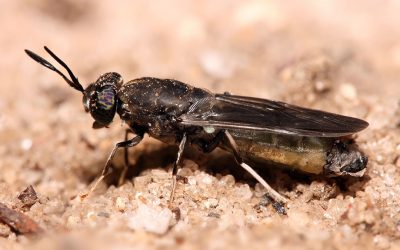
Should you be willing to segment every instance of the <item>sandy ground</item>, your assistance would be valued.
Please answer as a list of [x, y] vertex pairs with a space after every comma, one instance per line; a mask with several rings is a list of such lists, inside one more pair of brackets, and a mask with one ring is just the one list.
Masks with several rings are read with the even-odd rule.
[[[3, 1], [0, 10], [0, 71], [0, 202], [28, 216], [43, 229], [43, 233], [36, 235], [21, 234], [0, 223], [0, 249], [23, 249], [29, 248], [70, 249], [106, 248], [119, 249], [243, 249], [400, 249], [400, 243], [400, 172], [400, 82], [400, 3], [387, 0], [385, 6], [376, 1], [167, 1], [88, 1], [80, 3], [71, 0]], [[262, 204], [263, 189], [249, 176], [238, 169], [233, 160], [220, 150], [208, 155], [187, 151], [180, 172], [186, 179], [178, 183], [175, 204], [180, 210], [169, 210], [167, 205], [171, 184], [171, 165], [176, 153], [176, 147], [169, 147], [148, 137], [130, 152], [132, 168], [124, 185], [115, 187], [118, 170], [91, 196], [82, 202], [77, 196], [86, 191], [100, 171], [114, 143], [123, 139], [124, 129], [118, 119], [110, 129], [91, 130], [92, 119], [83, 111], [80, 94], [67, 86], [60, 77], [30, 60], [23, 52], [26, 47], [45, 56], [42, 45], [47, 45], [66, 61], [85, 86], [104, 72], [113, 71], [121, 73], [125, 80], [146, 76], [173, 78], [217, 92], [228, 91], [237, 94], [274, 99], [362, 118], [370, 122], [370, 127], [355, 137], [360, 147], [369, 157], [368, 170], [362, 179], [334, 179], [268, 170], [260, 172], [276, 190], [290, 198], [286, 215], [280, 215], [268, 204]], [[31, 184], [39, 197], [30, 203], [16, 197]], [[122, 166], [121, 155], [113, 162], [117, 170]]]

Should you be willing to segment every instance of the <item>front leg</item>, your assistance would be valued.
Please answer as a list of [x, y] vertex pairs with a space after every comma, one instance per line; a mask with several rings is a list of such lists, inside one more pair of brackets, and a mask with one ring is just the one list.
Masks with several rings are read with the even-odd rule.
[[95, 183], [88, 192], [82, 195], [81, 194], [81, 199], [85, 198], [95, 190], [97, 186], [104, 178], [107, 175], [111, 165], [112, 159], [114, 158], [115, 154], [119, 148], [123, 147], [124, 148], [132, 147], [136, 145], [143, 139], [143, 135], [137, 135], [137, 136], [129, 140], [127, 140], [120, 142], [116, 144], [115, 145], [109, 156], [100, 176], [96, 181]]
[[[119, 178], [118, 185], [119, 186], [121, 186], [123, 183], [125, 179], [129, 166], [130, 166], [129, 159], [128, 151], [129, 147], [124, 147], [124, 166]], [[133, 131], [129, 129], [126, 129], [125, 134], [125, 141], [128, 141], [128, 137], [129, 133], [133, 133]]]

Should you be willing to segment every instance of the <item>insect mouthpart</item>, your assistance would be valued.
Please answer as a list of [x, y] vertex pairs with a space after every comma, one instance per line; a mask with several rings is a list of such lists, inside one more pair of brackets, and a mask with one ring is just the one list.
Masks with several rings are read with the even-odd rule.
[[85, 95], [83, 95], [82, 103], [83, 103], [84, 108], [85, 112], [89, 112], [90, 108], [90, 99]]

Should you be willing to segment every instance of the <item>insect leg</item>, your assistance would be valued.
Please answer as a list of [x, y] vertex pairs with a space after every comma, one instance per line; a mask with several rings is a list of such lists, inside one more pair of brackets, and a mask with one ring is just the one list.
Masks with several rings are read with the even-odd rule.
[[[118, 184], [120, 187], [123, 183], [125, 179], [128, 169], [130, 165], [129, 162], [129, 158], [128, 151], [129, 147], [124, 147], [124, 166], [119, 178]], [[125, 141], [128, 141], [128, 135], [129, 133], [133, 133], [132, 130], [128, 129], [126, 129], [125, 134]]]
[[91, 193], [94, 191], [97, 186], [104, 178], [107, 174], [111, 165], [112, 160], [114, 157], [117, 150], [122, 147], [126, 148], [128, 147], [132, 147], [138, 144], [143, 138], [143, 136], [139, 135], [137, 135], [137, 136], [129, 140], [123, 141], [116, 144], [115, 145], [109, 156], [100, 176], [96, 181], [89, 191], [81, 196], [82, 199], [86, 197]]
[[186, 134], [184, 134], [182, 139], [179, 145], [179, 148], [176, 161], [175, 161], [172, 172], [172, 187], [169, 202], [170, 206], [172, 204], [176, 187], [176, 177], [178, 169], [182, 156], [184, 149], [186, 144], [187, 138]]
[[208, 141], [198, 140], [197, 141], [195, 140], [191, 143], [196, 144], [198, 144], [203, 152], [205, 153], [209, 153], [213, 151], [216, 147], [218, 147], [220, 143], [225, 137], [225, 130], [220, 130], [215, 136], [212, 140]]
[[234, 139], [228, 131], [225, 131], [225, 135], [233, 152], [235, 159], [240, 165], [243, 168], [249, 173], [262, 185], [266, 188], [267, 191], [270, 196], [276, 201], [286, 203], [289, 201], [281, 195], [276, 191], [252, 168], [250, 166], [243, 162], [242, 158], [239, 153], [237, 145]]

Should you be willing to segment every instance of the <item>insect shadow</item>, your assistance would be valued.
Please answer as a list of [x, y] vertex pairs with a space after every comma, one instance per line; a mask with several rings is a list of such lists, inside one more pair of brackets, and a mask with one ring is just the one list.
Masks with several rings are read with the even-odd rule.
[[[139, 176], [143, 171], [150, 169], [155, 169], [160, 168], [165, 169], [172, 168], [172, 164], [174, 163], [178, 147], [174, 145], [163, 145], [161, 146], [151, 147], [145, 150], [139, 150], [135, 152], [129, 152], [129, 164], [126, 172], [122, 181], [125, 182], [131, 180], [135, 177]], [[122, 173], [124, 169], [124, 153], [121, 149], [121, 151], [117, 153], [112, 164], [111, 172], [103, 179], [107, 186], [117, 186], [121, 184], [120, 178]], [[89, 184], [96, 180], [98, 175], [97, 172], [90, 171], [90, 173], [85, 173], [84, 176], [88, 176], [83, 181]], [[95, 169], [101, 169], [103, 166], [104, 159], [92, 163], [95, 165]]]
[[[298, 190], [299, 185], [304, 185], [309, 187], [316, 182], [325, 186], [327, 190], [333, 190], [332, 192], [319, 194], [313, 194], [312, 198], [321, 200], [329, 198], [335, 198], [340, 195], [355, 197], [357, 191], [363, 190], [366, 183], [370, 180], [369, 176], [358, 177], [348, 176], [341, 176], [334, 178], [329, 178], [322, 176], [305, 174], [288, 168], [278, 168], [273, 164], [266, 164], [270, 166], [265, 167], [265, 163], [253, 163], [255, 167], [263, 178], [269, 182], [272, 187], [283, 192], [292, 192], [301, 197], [302, 191]], [[216, 150], [210, 153], [203, 153], [193, 147], [188, 147], [184, 154], [185, 158], [194, 161], [198, 166], [200, 170], [214, 176], [219, 175], [224, 176], [231, 175], [235, 178], [235, 182], [247, 183], [253, 190], [257, 183], [248, 172], [238, 166], [233, 156], [222, 150]], [[172, 169], [178, 147], [174, 145], [162, 145], [130, 154], [131, 163], [128, 168], [124, 181], [129, 181], [140, 175], [143, 171], [151, 169], [164, 169], [169, 172]], [[123, 169], [123, 153], [122, 151], [116, 155], [113, 165], [113, 170], [104, 180], [107, 186], [118, 185], [119, 178]], [[88, 184], [94, 181], [97, 175], [93, 174], [87, 180]], [[101, 169], [102, 160], [96, 163]]]

